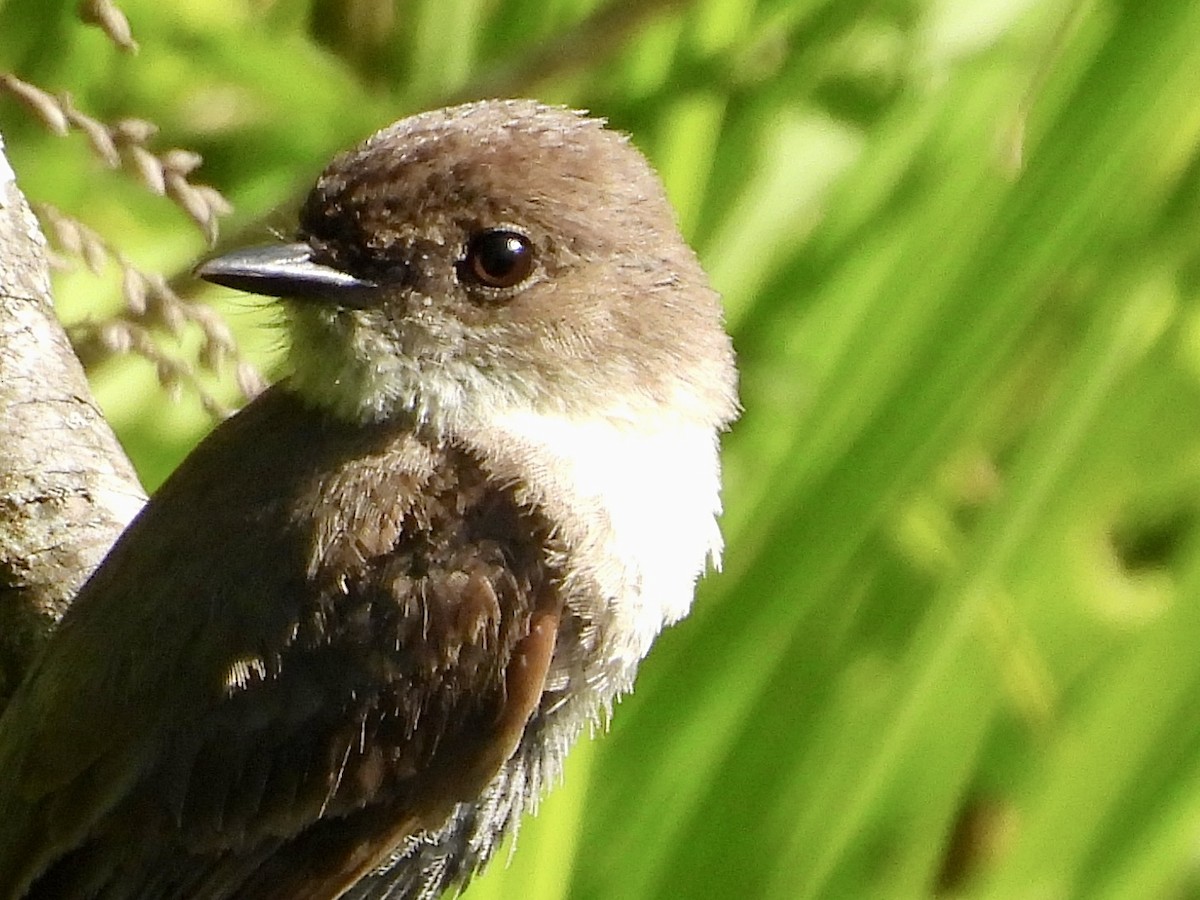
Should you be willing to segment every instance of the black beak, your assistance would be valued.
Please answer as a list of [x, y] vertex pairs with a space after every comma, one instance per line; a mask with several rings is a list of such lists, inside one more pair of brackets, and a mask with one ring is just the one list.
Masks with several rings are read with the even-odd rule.
[[196, 276], [212, 283], [253, 294], [290, 299], [324, 301], [350, 307], [363, 307], [377, 285], [329, 266], [313, 262], [310, 245], [302, 243], [263, 245], [236, 250], [201, 263], [193, 272]]

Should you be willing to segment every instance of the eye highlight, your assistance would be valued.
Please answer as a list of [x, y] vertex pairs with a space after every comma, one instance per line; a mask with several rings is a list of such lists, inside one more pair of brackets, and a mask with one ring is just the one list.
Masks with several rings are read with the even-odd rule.
[[504, 288], [513, 287], [529, 277], [534, 268], [534, 252], [532, 244], [526, 236], [509, 229], [492, 229], [475, 235], [468, 244], [465, 258], [460, 268], [460, 275], [479, 284], [494, 288]]

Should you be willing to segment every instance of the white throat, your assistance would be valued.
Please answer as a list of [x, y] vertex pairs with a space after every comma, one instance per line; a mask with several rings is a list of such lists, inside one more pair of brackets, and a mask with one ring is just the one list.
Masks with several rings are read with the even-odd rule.
[[628, 679], [660, 630], [689, 612], [696, 582], [709, 562], [718, 567], [722, 542], [716, 519], [720, 511], [718, 446], [714, 428], [668, 415], [660, 417], [576, 416], [527, 411], [493, 413], [486, 426], [486, 447], [475, 445], [486, 458], [507, 458], [526, 484], [531, 495], [559, 525], [568, 544], [574, 548], [575, 576], [594, 579], [607, 599], [605, 631], [614, 638], [605, 655]]

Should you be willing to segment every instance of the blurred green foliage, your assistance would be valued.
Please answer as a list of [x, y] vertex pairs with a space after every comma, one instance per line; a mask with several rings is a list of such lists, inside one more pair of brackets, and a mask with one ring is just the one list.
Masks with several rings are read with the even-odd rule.
[[[1159, 0], [696, 0], [225, 0], [124, 0], [141, 52], [127, 57], [73, 18], [73, 3], [11, 0], [0, 6], [0, 69], [73, 95], [78, 107], [106, 121], [135, 114], [161, 126], [157, 147], [186, 146], [204, 153], [202, 175], [237, 204], [224, 232], [242, 241], [287, 226], [286, 210], [332, 153], [400, 115], [456, 99], [515, 93], [591, 109], [632, 134], [662, 172], [685, 228], [725, 297], [742, 367], [745, 417], [727, 440], [726, 572], [705, 582], [693, 618], [664, 635], [605, 738], [579, 747], [561, 787], [525, 827], [511, 866], [495, 865], [468, 897], [685, 898], [963, 897], [968, 898], [1200, 898], [1200, 127], [1200, 5]], [[91, 158], [81, 137], [53, 138], [9, 101], [1, 102], [0, 123], [26, 193], [77, 215], [144, 267], [182, 274], [206, 249], [180, 212]], [[167, 403], [144, 362], [108, 362], [95, 371], [97, 390], [148, 482], [158, 482], [208, 424], [195, 402]], [[258, 302], [214, 292], [250, 356], [269, 368], [277, 338]], [[58, 283], [64, 318], [103, 317], [120, 304], [112, 279], [70, 274]]]

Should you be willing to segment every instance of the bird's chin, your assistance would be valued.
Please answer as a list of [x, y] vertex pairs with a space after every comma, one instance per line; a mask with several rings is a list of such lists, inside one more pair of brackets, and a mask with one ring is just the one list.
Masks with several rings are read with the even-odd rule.
[[289, 389], [309, 405], [319, 408], [348, 423], [365, 425], [391, 421], [430, 427], [439, 433], [461, 418], [462, 408], [471, 394], [463, 383], [479, 380], [470, 367], [449, 358], [430, 358], [388, 337], [377, 322], [364, 321], [371, 313], [355, 310], [326, 308], [288, 303], [291, 338], [289, 357]]
[[389, 397], [394, 391], [385, 390], [386, 372], [394, 366], [395, 353], [380, 345], [384, 340], [363, 321], [361, 311], [311, 304], [304, 301], [284, 300], [290, 336], [288, 360], [290, 390], [311, 406], [322, 409], [347, 422], [364, 424], [390, 419], [401, 405]]

